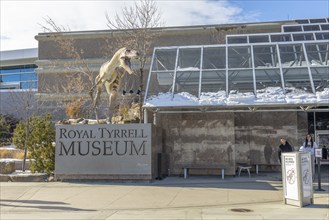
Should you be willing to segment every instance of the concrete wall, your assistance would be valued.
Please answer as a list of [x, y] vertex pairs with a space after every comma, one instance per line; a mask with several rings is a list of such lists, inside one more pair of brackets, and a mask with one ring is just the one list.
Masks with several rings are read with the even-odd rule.
[[[40, 114], [42, 113], [39, 108], [39, 104], [35, 98], [34, 93], [35, 95], [35, 91], [12, 90], [11, 90], [4, 90], [0, 91], [0, 114], [2, 114], [7, 115], [5, 114], [11, 115], [18, 119], [23, 119], [30, 115], [35, 114]], [[29, 108], [28, 113], [26, 109], [28, 106]]]
[[[235, 171], [235, 152], [234, 117], [234, 113], [208, 114], [203, 114], [161, 114], [160, 116], [161, 126], [163, 130], [163, 152], [167, 155], [169, 174], [174, 175], [182, 174], [182, 167], [187, 165], [190, 166], [211, 167], [226, 166], [226, 174], [233, 175]], [[206, 174], [212, 174], [219, 173], [219, 170], [200, 170], [201, 173]], [[191, 173], [199, 171], [195, 171], [191, 170]]]
[[[225, 171], [227, 175], [235, 175], [236, 165], [240, 163], [255, 164], [275, 164], [279, 165], [278, 154], [278, 147], [280, 144], [280, 137], [286, 137], [289, 143], [297, 150], [302, 137], [307, 127], [306, 113], [296, 112], [266, 112], [244, 113], [235, 113], [213, 113], [157, 114], [157, 124], [158, 133], [162, 133], [162, 149], [161, 151], [164, 155], [164, 160], [162, 172], [168, 175], [182, 175], [183, 171], [181, 167], [186, 166], [208, 167], [225, 166]], [[218, 175], [218, 170], [191, 170], [192, 173], [199, 174], [207, 174]], [[268, 167], [260, 167], [261, 170], [274, 171], [280, 170], [280, 166]]]
[[260, 164], [279, 164], [278, 155], [278, 147], [280, 144], [280, 137], [286, 137], [288, 142], [295, 148], [298, 139], [297, 112], [256, 112], [254, 113], [235, 113], [235, 135], [236, 161], [237, 163]]

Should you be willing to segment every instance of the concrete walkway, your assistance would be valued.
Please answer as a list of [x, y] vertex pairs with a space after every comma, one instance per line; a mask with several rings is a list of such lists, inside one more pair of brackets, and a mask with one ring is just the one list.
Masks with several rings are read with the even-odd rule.
[[[185, 180], [181, 177], [171, 177], [149, 183], [78, 182], [51, 182], [47, 183], [33, 182], [1, 182], [1, 192], [0, 219], [121, 219], [231, 219], [290, 219], [325, 220], [329, 219], [329, 193], [328, 174], [323, 179], [322, 188], [327, 191], [314, 193], [314, 204], [301, 208], [283, 204], [282, 184], [278, 173], [272, 174], [252, 175], [251, 179], [246, 176], [236, 177], [228, 177], [223, 180], [218, 177], [191, 177]], [[313, 189], [317, 189], [316, 182]]]

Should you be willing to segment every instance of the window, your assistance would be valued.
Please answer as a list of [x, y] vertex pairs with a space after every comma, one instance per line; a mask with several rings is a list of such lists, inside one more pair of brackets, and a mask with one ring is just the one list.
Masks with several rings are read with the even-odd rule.
[[291, 35], [289, 34], [280, 34], [276, 35], [271, 35], [271, 41], [274, 42], [282, 42], [291, 41]]
[[179, 50], [178, 60], [176, 72], [175, 87], [175, 93], [186, 92], [198, 97], [200, 73], [201, 49], [202, 48], [184, 48]]
[[301, 32], [302, 31], [302, 27], [300, 26], [284, 26], [283, 28], [284, 32]]
[[304, 31], [319, 31], [320, 29], [319, 25], [304, 25], [303, 27]]
[[228, 36], [227, 39], [227, 43], [230, 44], [239, 44], [248, 43], [247, 40], [247, 36]]
[[314, 35], [311, 33], [301, 33], [299, 34], [293, 34], [293, 37], [294, 41], [303, 41], [310, 40], [314, 40]]
[[322, 26], [321, 24], [321, 29], [324, 30], [329, 30], [329, 24], [323, 24]]
[[1, 68], [0, 71], [0, 89], [37, 89], [37, 75], [35, 71], [36, 67], [35, 65], [23, 65], [25, 66], [5, 67]]
[[326, 23], [326, 19], [324, 18], [322, 19], [310, 19], [310, 23]]
[[267, 35], [262, 35], [256, 36], [258, 35], [252, 36], [253, 35], [249, 36], [249, 43], [258, 43], [265, 42], [269, 42], [269, 36]]

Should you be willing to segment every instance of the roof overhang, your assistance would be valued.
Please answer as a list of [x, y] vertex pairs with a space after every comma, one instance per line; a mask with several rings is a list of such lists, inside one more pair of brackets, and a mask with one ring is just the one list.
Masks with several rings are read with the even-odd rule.
[[215, 105], [207, 106], [149, 106], [143, 106], [143, 108], [156, 113], [207, 113], [214, 112], [212, 113], [219, 112], [217, 113], [224, 112], [292, 112], [290, 111], [299, 112], [329, 112], [329, 103], [310, 103], [308, 104], [280, 104], [258, 105], [252, 105], [218, 106], [213, 106]]

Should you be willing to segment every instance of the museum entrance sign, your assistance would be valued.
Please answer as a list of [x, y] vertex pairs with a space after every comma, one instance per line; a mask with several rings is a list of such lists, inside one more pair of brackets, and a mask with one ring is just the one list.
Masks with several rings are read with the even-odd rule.
[[296, 152], [290, 153], [282, 153], [282, 177], [283, 183], [284, 203], [301, 207], [306, 205], [313, 204], [313, 187], [311, 157], [310, 153]]
[[55, 163], [55, 175], [56, 179], [141, 179], [143, 180], [152, 179], [152, 161], [151, 138], [151, 124], [98, 124], [94, 125], [82, 124], [74, 125], [56, 125], [56, 140]]

